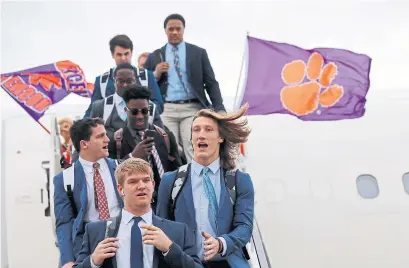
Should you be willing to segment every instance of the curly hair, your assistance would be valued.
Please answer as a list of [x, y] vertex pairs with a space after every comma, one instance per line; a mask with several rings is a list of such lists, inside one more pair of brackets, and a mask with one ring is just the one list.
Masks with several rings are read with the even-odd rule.
[[237, 112], [229, 113], [218, 113], [210, 109], [203, 109], [197, 112], [193, 120], [193, 121], [199, 117], [204, 117], [209, 118], [213, 120], [217, 123], [220, 135], [224, 141], [220, 145], [220, 155], [221, 165], [224, 169], [229, 170], [236, 168], [236, 163], [240, 153], [239, 149], [240, 143], [246, 143], [251, 132], [251, 130], [248, 126], [248, 120], [241, 117], [248, 111], [248, 105], [246, 102]]

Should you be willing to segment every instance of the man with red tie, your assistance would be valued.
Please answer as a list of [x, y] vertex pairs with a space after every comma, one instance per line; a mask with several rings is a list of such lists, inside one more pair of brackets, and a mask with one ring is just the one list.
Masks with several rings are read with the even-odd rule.
[[58, 245], [60, 252], [60, 263], [63, 268], [71, 268], [79, 254], [85, 230], [86, 223], [106, 219], [117, 216], [120, 212], [124, 202], [117, 191], [117, 186], [114, 175], [114, 171], [116, 167], [116, 162], [108, 157], [108, 147], [109, 139], [107, 136], [103, 120], [99, 118], [85, 118], [74, 122], [70, 130], [70, 134], [75, 151], [79, 152], [79, 159], [69, 168], [63, 171], [54, 177], [54, 208], [56, 229]]
[[127, 120], [122, 128], [117, 131], [114, 135], [114, 139], [110, 143], [109, 148], [115, 147], [116, 159], [126, 160], [131, 157], [142, 158], [150, 163], [154, 173], [155, 186], [154, 197], [152, 201], [152, 209], [156, 210], [156, 195], [160, 182], [162, 176], [165, 172], [177, 170], [182, 164], [174, 134], [168, 129], [163, 129], [153, 124], [149, 124], [149, 101], [150, 93], [148, 88], [139, 86], [135, 84], [129, 86], [127, 90], [123, 93], [123, 98], [125, 102], [125, 110], [127, 114]]

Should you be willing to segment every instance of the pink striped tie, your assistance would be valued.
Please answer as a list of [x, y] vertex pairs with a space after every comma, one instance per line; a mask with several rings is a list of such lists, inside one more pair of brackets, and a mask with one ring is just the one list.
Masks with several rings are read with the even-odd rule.
[[[162, 164], [158, 153], [156, 149], [155, 145], [153, 145], [152, 152], [153, 159], [157, 168], [159, 175], [161, 179], [164, 173], [164, 169]], [[139, 134], [143, 140], [144, 134], [144, 132], [143, 131], [139, 131]], [[152, 158], [150, 158], [150, 161], [152, 161]]]

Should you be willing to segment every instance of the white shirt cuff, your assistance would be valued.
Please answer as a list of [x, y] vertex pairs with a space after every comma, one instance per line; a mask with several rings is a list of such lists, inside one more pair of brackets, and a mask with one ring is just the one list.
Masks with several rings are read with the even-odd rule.
[[94, 264], [92, 260], [92, 259], [91, 255], [90, 258], [91, 268], [97, 268], [101, 267], [101, 265], [99, 266]]
[[226, 240], [222, 237], [217, 237], [222, 241], [223, 247], [223, 253], [222, 251], [221, 255], [223, 258], [226, 254], [227, 248], [227, 244]]
[[173, 244], [174, 243], [172, 243], [167, 252], [162, 252], [162, 254], [165, 258], [166, 257], [170, 250]]

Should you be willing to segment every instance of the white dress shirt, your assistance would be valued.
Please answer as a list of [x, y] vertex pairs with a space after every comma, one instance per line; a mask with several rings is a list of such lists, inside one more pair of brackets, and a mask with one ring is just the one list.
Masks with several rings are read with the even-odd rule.
[[[79, 156], [79, 160], [83, 168], [86, 177], [87, 193], [88, 199], [87, 210], [84, 217], [84, 222], [91, 222], [100, 220], [99, 217], [99, 213], [95, 206], [95, 202], [94, 179], [94, 172], [93, 163], [83, 159]], [[103, 180], [107, 199], [110, 216], [113, 217], [118, 216], [121, 211], [118, 201], [116, 193], [116, 189], [114, 188], [113, 181], [109, 168], [105, 159], [100, 159], [98, 162], [100, 166], [100, 170], [99, 171]]]
[[[117, 237], [120, 240], [116, 242], [119, 246], [116, 253], [116, 257], [117, 267], [124, 268], [130, 268], [131, 232], [134, 221], [133, 219], [134, 215], [127, 211], [123, 209], [122, 212], [122, 217]], [[140, 268], [153, 268], [154, 246], [150, 245], [143, 244], [143, 267]], [[152, 224], [152, 209], [149, 212], [141, 216], [142, 220], [138, 224], [139, 227], [142, 224]], [[90, 258], [92, 268], [101, 267], [95, 265]], [[142, 236], [145, 230], [145, 229], [140, 228]]]

